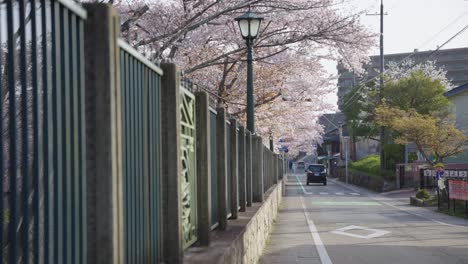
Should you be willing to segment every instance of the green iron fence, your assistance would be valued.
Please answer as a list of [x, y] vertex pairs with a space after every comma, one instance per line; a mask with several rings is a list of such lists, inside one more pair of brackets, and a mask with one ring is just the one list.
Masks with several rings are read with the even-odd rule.
[[211, 158], [211, 215], [211, 225], [214, 230], [218, 224], [218, 218], [217, 189], [217, 155], [216, 151], [217, 143], [216, 145], [217, 139], [216, 130], [217, 114], [215, 110], [210, 108], [210, 144], [211, 152], [210, 150]]
[[226, 123], [226, 141], [227, 145], [226, 148], [226, 152], [227, 168], [227, 210], [228, 214], [227, 217], [229, 218], [232, 216], [231, 209], [232, 192], [231, 187], [232, 183], [231, 180], [232, 178], [231, 163], [229, 162], [231, 158], [231, 144], [230, 128], [231, 124], [228, 120]]
[[86, 263], [86, 184], [85, 139], [83, 34], [86, 12], [75, 4], [64, 0], [13, 0], [0, 2], [0, 88], [1, 92], [0, 109], [0, 130], [2, 134], [0, 138], [0, 170], [2, 174], [0, 179], [2, 224], [0, 231], [0, 258], [3, 263]]
[[120, 51], [120, 65], [122, 104], [123, 147], [124, 197], [124, 233], [125, 263], [142, 263], [148, 261], [153, 264], [159, 260], [160, 250], [160, 228], [161, 166], [160, 135], [160, 95], [162, 70], [145, 59], [123, 41], [119, 41]]
[[[87, 14], [81, 7], [68, 0], [0, 0], [0, 132], [0, 170], [2, 174], [0, 179], [2, 223], [0, 230], [0, 258], [3, 263], [87, 263], [87, 248], [92, 240], [87, 234], [87, 194], [86, 161], [85, 98], [84, 25]], [[119, 69], [117, 85], [120, 89], [119, 101], [112, 111], [121, 111], [114, 116], [121, 117], [121, 146], [122, 182], [122, 213], [123, 235], [118, 237], [123, 243], [124, 263], [156, 263], [162, 260], [163, 239], [162, 230], [162, 180], [161, 125], [161, 96], [163, 71], [121, 40], [116, 40], [117, 49], [115, 61]], [[197, 179], [195, 99], [189, 83], [183, 81], [180, 90], [180, 167], [180, 196], [183, 248], [191, 246], [197, 239]], [[217, 155], [217, 113], [210, 107], [211, 193], [211, 229], [218, 227], [218, 184], [217, 165], [220, 161]], [[231, 199], [240, 197], [233, 192], [231, 163], [227, 162], [227, 213], [231, 213]], [[231, 137], [229, 120], [226, 124], [227, 161], [231, 158]], [[272, 178], [266, 178], [265, 186], [272, 186]], [[264, 169], [271, 172], [271, 161]], [[86, 39], [97, 37], [87, 35]], [[264, 153], [251, 153], [258, 156]]]

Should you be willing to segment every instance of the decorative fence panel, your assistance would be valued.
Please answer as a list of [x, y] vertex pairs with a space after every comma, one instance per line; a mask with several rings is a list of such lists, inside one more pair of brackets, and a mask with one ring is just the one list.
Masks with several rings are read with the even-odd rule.
[[[217, 157], [217, 149], [224, 150], [223, 146], [217, 146], [217, 112], [209, 108], [210, 183], [205, 185], [211, 196], [211, 210], [197, 209], [198, 193], [196, 167], [202, 165], [197, 161], [195, 97], [184, 83], [177, 92], [179, 78], [167, 73], [178, 69], [171, 64], [163, 71], [117, 37], [111, 27], [116, 25], [115, 9], [102, 5], [86, 5], [88, 12], [70, 0], [0, 0], [0, 132], [0, 178], [2, 225], [0, 229], [0, 258], [3, 263], [52, 263], [81, 264], [93, 259], [97, 251], [100, 258], [112, 257], [110, 262], [135, 263], [181, 262], [179, 254], [164, 254], [175, 248], [182, 250], [194, 244], [198, 237], [198, 216], [204, 217], [214, 230], [221, 222], [225, 229], [226, 214], [220, 200], [226, 203], [228, 215], [236, 209], [231, 202], [240, 197], [235, 187], [235, 172], [243, 165], [242, 182], [244, 197], [252, 197], [251, 180], [245, 184], [245, 166], [260, 155], [270, 155], [269, 163], [261, 164], [263, 159], [258, 160], [259, 166], [266, 166], [258, 174], [249, 177], [266, 180], [265, 186], [271, 186], [277, 174], [273, 168], [271, 151], [249, 150], [250, 161], [230, 162], [231, 155], [243, 156], [248, 152], [230, 154], [232, 150], [247, 138], [244, 133], [230, 133], [231, 122], [226, 122], [226, 157]], [[218, 183], [227, 180], [227, 202], [222, 196], [218, 197]], [[216, 170], [226, 161], [227, 176], [220, 179]], [[180, 119], [161, 120], [165, 116], [180, 110]], [[163, 200], [169, 193], [162, 184], [170, 185], [174, 193], [171, 201]], [[179, 129], [180, 122], [180, 142], [168, 132]], [[179, 177], [165, 177], [173, 167]], [[171, 159], [162, 154], [162, 147], [169, 153], [175, 149]], [[181, 233], [183, 241], [165, 235]], [[93, 25], [101, 25], [100, 34], [95, 34]], [[171, 226], [170, 219], [177, 219], [177, 225]], [[176, 100], [168, 91], [176, 91]], [[162, 94], [170, 95], [163, 102]], [[170, 139], [163, 143], [161, 137]], [[106, 14], [106, 18], [94, 14]], [[88, 97], [85, 101], [85, 87]], [[173, 247], [164, 247], [168, 243]]]
[[0, 88], [1, 92], [0, 109], [0, 162], [2, 199], [0, 205], [2, 224], [0, 231], [0, 258], [3, 263], [86, 263], [86, 184], [84, 90], [83, 30], [86, 13], [82, 8], [68, 1], [58, 0], [42, 0], [14, 1], [0, 1]]
[[124, 231], [125, 263], [142, 263], [147, 260], [154, 264], [159, 258], [160, 252], [160, 225], [161, 179], [160, 104], [160, 95], [162, 70], [145, 59], [134, 50], [122, 41], [119, 41], [120, 51], [120, 75], [121, 79], [123, 143], [122, 149], [123, 153], [123, 168], [124, 174], [123, 178], [124, 220]]
[[183, 242], [184, 248], [186, 248], [193, 244], [197, 239], [197, 192], [196, 184], [197, 180], [196, 175], [196, 162], [195, 141], [196, 137], [195, 102], [195, 96], [188, 90], [182, 86], [180, 87], [181, 95], [180, 104], [181, 112], [181, 152], [182, 172], [181, 176], [182, 192], [181, 203], [182, 201], [182, 220]]

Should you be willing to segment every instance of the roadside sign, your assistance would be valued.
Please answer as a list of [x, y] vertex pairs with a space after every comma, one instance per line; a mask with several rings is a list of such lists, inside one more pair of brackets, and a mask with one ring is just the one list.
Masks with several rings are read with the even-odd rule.
[[468, 181], [454, 180], [450, 179], [449, 182], [449, 195], [451, 199], [461, 200], [468, 201]]

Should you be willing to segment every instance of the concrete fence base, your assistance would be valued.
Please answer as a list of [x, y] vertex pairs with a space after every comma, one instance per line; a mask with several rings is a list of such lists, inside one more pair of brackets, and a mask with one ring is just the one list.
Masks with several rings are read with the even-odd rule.
[[192, 247], [187, 250], [184, 255], [184, 263], [191, 264], [205, 264], [210, 263], [229, 264], [227, 263], [237, 264], [246, 263], [244, 264], [257, 263], [261, 256], [269, 235], [271, 231], [282, 200], [283, 182], [280, 180], [278, 184], [274, 185], [266, 192], [264, 202], [262, 203], [253, 203], [253, 207], [247, 207], [246, 212], [239, 212], [238, 219], [230, 220], [226, 230], [216, 230], [211, 233], [211, 244], [207, 247]]

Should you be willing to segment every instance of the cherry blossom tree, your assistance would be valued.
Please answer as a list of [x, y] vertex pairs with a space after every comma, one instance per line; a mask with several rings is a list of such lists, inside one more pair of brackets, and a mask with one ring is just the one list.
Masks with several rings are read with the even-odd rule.
[[234, 19], [249, 9], [265, 18], [254, 46], [255, 55], [254, 68], [254, 79], [257, 133], [267, 138], [271, 132], [275, 138], [294, 133], [295, 145], [310, 149], [311, 142], [319, 139], [321, 128], [316, 123], [316, 119], [319, 114], [335, 107], [324, 100], [325, 96], [336, 91], [333, 82], [334, 77], [326, 73], [322, 65], [325, 60], [343, 60], [345, 66], [356, 71], [362, 71], [361, 65], [367, 60], [366, 53], [374, 43], [374, 35], [368, 32], [359, 22], [360, 12], [353, 12], [346, 8], [344, 1], [334, 0], [234, 0], [227, 1], [211, 0], [137, 0], [119, 1], [111, 1], [118, 9], [122, 17], [122, 34], [127, 41], [154, 62], [174, 62], [179, 66], [186, 76], [199, 85], [206, 88], [221, 103], [226, 105], [230, 113], [241, 121], [245, 120], [246, 45], [241, 37]]

